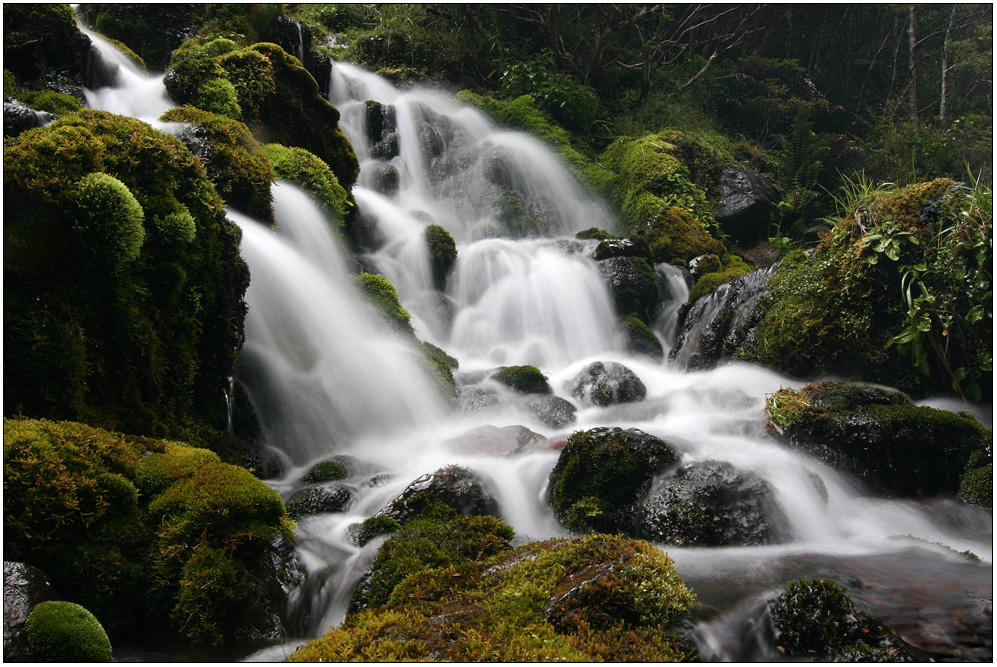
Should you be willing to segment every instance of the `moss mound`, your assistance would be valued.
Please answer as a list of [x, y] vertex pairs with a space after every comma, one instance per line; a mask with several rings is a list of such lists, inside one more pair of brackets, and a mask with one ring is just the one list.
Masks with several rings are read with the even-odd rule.
[[193, 38], [173, 52], [165, 81], [170, 96], [180, 104], [188, 104], [243, 121], [256, 137], [266, 137], [268, 142], [304, 149], [324, 162], [332, 171], [339, 185], [347, 192], [355, 184], [359, 169], [355, 153], [339, 127], [339, 112], [320, 95], [317, 83], [298, 60], [275, 44], [262, 42], [242, 49], [229, 40]]
[[457, 257], [457, 250], [455, 242], [447, 230], [441, 226], [433, 224], [426, 227], [424, 232], [432, 270], [434, 285], [439, 291], [445, 291], [447, 277]]
[[674, 206], [665, 206], [646, 219], [646, 224], [636, 229], [633, 236], [646, 242], [650, 248], [655, 263], [667, 262], [674, 264], [686, 264], [695, 257], [707, 254], [725, 255], [725, 245], [720, 241], [711, 237], [701, 223], [687, 211]]
[[25, 623], [25, 630], [31, 647], [39, 660], [47, 662], [83, 662], [112, 661], [112, 646], [103, 628], [94, 616], [83, 607], [74, 603], [61, 601], [49, 601], [41, 603], [34, 608]]
[[268, 144], [263, 147], [273, 167], [274, 174], [277, 178], [289, 180], [296, 183], [308, 191], [319, 203], [328, 215], [341, 224], [354, 216], [356, 206], [351, 194], [344, 189], [328, 165], [318, 157], [302, 148], [282, 146], [278, 144]]
[[957, 494], [965, 471], [989, 464], [993, 433], [967, 413], [958, 414], [926, 407], [916, 407], [907, 395], [896, 391], [839, 382], [821, 382], [808, 385], [800, 390], [782, 389], [768, 398], [767, 412], [774, 431], [791, 445], [807, 450], [830, 464], [862, 477], [884, 494], [907, 496]]
[[4, 318], [4, 375], [5, 413], [84, 421], [115, 430], [173, 436], [193, 426], [222, 430], [227, 416], [223, 397], [242, 338], [248, 270], [238, 252], [239, 230], [225, 218], [222, 203], [198, 160], [178, 140], [137, 121], [98, 111], [84, 110], [60, 118], [51, 125], [22, 133], [4, 149]]
[[428, 529], [404, 529], [384, 544], [375, 561], [383, 604], [349, 616], [344, 624], [292, 654], [290, 661], [387, 660], [480, 661], [676, 661], [695, 657], [695, 649], [680, 640], [673, 626], [695, 606], [695, 595], [684, 586], [666, 555], [646, 543], [596, 534], [577, 540], [552, 540], [510, 549], [506, 542], [513, 532], [492, 518], [470, 517]]
[[289, 539], [294, 531], [277, 494], [244, 469], [220, 462], [215, 453], [170, 442], [125, 436], [77, 423], [4, 419], [4, 555], [42, 568], [64, 596], [84, 604], [114, 636], [127, 636], [140, 631], [144, 636], [182, 633], [193, 638], [212, 640], [273, 632], [258, 616], [261, 609], [279, 608], [257, 566], [270, 557], [271, 543], [279, 535]]

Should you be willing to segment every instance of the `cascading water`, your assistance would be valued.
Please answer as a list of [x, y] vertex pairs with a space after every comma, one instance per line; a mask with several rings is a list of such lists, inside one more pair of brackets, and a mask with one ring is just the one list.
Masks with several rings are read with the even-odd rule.
[[[723, 460], [768, 482], [786, 525], [781, 544], [738, 548], [665, 548], [710, 615], [696, 630], [696, 640], [706, 660], [771, 659], [773, 647], [755, 623], [762, 601], [796, 576], [835, 576], [856, 581], [853, 594], [901, 630], [930, 636], [938, 619], [966, 613], [965, 591], [990, 591], [992, 568], [971, 564], [954, 551], [971, 550], [987, 563], [992, 563], [992, 515], [947, 498], [926, 502], [874, 498], [851, 478], [761, 436], [765, 395], [795, 383], [765, 369], [736, 363], [704, 371], [683, 372], [674, 365], [625, 354], [616, 337], [612, 300], [583, 244], [567, 237], [586, 227], [612, 227], [604, 208], [586, 196], [547, 150], [531, 139], [495, 129], [483, 115], [432, 92], [397, 90], [382, 79], [351, 65], [335, 64], [330, 94], [363, 167], [356, 194], [362, 215], [375, 222], [376, 249], [366, 259], [393, 281], [421, 339], [432, 341], [460, 360], [460, 388], [477, 388], [495, 398], [486, 410], [459, 412], [441, 402], [417, 362], [413, 345], [390, 333], [379, 315], [355, 294], [343, 254], [313, 202], [295, 187], [280, 182], [273, 189], [279, 232], [232, 212], [243, 231], [242, 250], [252, 272], [246, 342], [236, 377], [253, 400], [266, 444], [287, 454], [285, 475], [270, 483], [287, 499], [301, 484], [296, 480], [311, 462], [345, 451], [369, 467], [377, 482], [349, 485], [353, 499], [345, 511], [303, 517], [298, 523], [297, 552], [308, 574], [305, 586], [293, 592], [294, 620], [284, 647], [321, 634], [344, 619], [350, 594], [381, 541], [359, 548], [350, 541], [349, 526], [377, 512], [417, 477], [452, 463], [477, 471], [521, 542], [564, 534], [542, 497], [558, 453], [543, 446], [507, 457], [476, 449], [469, 434], [484, 426], [525, 426], [553, 440], [596, 426], [635, 427], [667, 440], [680, 450], [683, 464]], [[638, 375], [648, 390], [644, 401], [605, 408], [578, 403], [577, 422], [563, 428], [546, 427], [513, 392], [488, 379], [488, 370], [504, 364], [536, 363], [559, 396], [570, 397], [565, 385], [585, 366], [595, 360], [623, 363]], [[429, 222], [445, 226], [458, 242], [459, 255], [443, 296], [433, 289], [421, 232]], [[509, 225], [500, 208], [511, 196], [536, 224], [530, 239], [488, 238]], [[659, 267], [677, 300], [688, 295], [675, 270]], [[368, 132], [377, 109], [395, 118], [388, 131]], [[674, 322], [665, 315], [655, 326], [668, 344], [674, 336]], [[248, 657], [253, 660], [279, 659], [286, 653], [279, 645]], [[125, 98], [139, 95], [125, 80]]]

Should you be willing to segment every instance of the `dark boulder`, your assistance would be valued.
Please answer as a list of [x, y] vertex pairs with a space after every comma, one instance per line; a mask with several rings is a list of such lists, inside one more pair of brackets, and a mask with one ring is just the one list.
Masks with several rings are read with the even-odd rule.
[[551, 428], [563, 428], [576, 422], [576, 407], [570, 402], [560, 397], [551, 395], [549, 396], [540, 396], [529, 401], [528, 407], [535, 417], [545, 425]]
[[640, 531], [643, 538], [656, 542], [676, 545], [717, 546], [749, 545], [779, 542], [787, 521], [773, 499], [770, 487], [756, 475], [738, 471], [727, 462], [707, 461], [680, 467], [663, 480], [643, 505]]
[[12, 137], [32, 128], [44, 126], [55, 119], [54, 115], [50, 113], [33, 109], [15, 99], [5, 97], [4, 106], [4, 137]]
[[661, 297], [654, 268], [649, 261], [642, 257], [612, 257], [598, 262], [601, 274], [608, 284], [618, 316], [633, 315], [645, 322], [650, 322], [658, 309]]
[[480, 478], [472, 471], [460, 466], [453, 465], [438, 469], [433, 474], [424, 475], [410, 484], [401, 495], [375, 515], [393, 518], [400, 525], [404, 525], [417, 519], [430, 517], [434, 519], [462, 515], [479, 515], [498, 516], [498, 504], [481, 482]]
[[773, 191], [771, 181], [749, 167], [741, 165], [727, 167], [721, 172], [719, 188], [720, 192], [721, 206], [714, 214], [723, 231], [741, 243], [757, 240], [766, 236], [770, 219], [771, 199]]
[[56, 599], [56, 594], [47, 576], [37, 568], [23, 563], [4, 561], [3, 605], [4, 609], [4, 639], [3, 658], [5, 662], [24, 662], [30, 660], [32, 653], [24, 629], [24, 625], [30, 613], [38, 603]]
[[550, 475], [547, 496], [557, 518], [568, 529], [580, 532], [592, 531], [631, 534], [636, 530], [640, 505], [650, 489], [654, 476], [676, 462], [678, 457], [673, 449], [659, 438], [638, 430], [600, 427], [571, 435]]
[[639, 378], [627, 367], [614, 362], [594, 362], [587, 366], [572, 380], [568, 384], [567, 388], [572, 396], [584, 402], [604, 407], [616, 404], [642, 401], [646, 395], [646, 388]]
[[649, 261], [653, 261], [651, 251], [647, 243], [643, 239], [637, 238], [613, 238], [601, 240], [595, 250], [593, 255], [596, 260], [603, 260], [615, 257], [635, 257], [642, 258]]
[[332, 483], [310, 488], [303, 489], [293, 494], [286, 504], [287, 513], [293, 519], [298, 519], [307, 516], [324, 513], [341, 512], [347, 508], [352, 498], [349, 488], [341, 484]]

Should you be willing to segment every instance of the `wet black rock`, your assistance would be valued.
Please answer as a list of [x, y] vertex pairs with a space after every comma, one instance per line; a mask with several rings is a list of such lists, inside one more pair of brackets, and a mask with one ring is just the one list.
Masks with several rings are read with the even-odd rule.
[[352, 499], [352, 495], [348, 487], [342, 484], [333, 483], [320, 486], [303, 489], [293, 494], [286, 504], [288, 515], [293, 519], [297, 519], [311, 515], [345, 511]]
[[40, 127], [54, 120], [55, 116], [50, 113], [33, 109], [13, 98], [5, 97], [4, 104], [4, 137], [13, 137], [25, 131], [36, 127]]
[[635, 257], [642, 258], [648, 261], [652, 261], [652, 254], [649, 246], [644, 240], [637, 238], [620, 238], [618, 239], [603, 239], [597, 246], [593, 255], [596, 260], [603, 260], [615, 257]]
[[551, 428], [563, 428], [576, 422], [576, 407], [570, 402], [558, 396], [547, 395], [531, 399], [528, 405], [529, 409], [540, 422]]
[[641, 257], [626, 256], [622, 257], [612, 257], [598, 262], [599, 268], [610, 289], [619, 316], [633, 315], [645, 322], [650, 322], [659, 307], [661, 297], [654, 269], [649, 261]]
[[384, 508], [375, 515], [393, 518], [399, 525], [404, 525], [429, 513], [437, 517], [441, 514], [499, 516], [498, 503], [484, 487], [479, 477], [469, 469], [460, 466], [452, 465], [437, 470], [431, 474], [424, 475], [410, 484], [401, 495]]
[[786, 518], [774, 500], [770, 486], [756, 475], [736, 470], [730, 463], [716, 461], [706, 461], [680, 467], [670, 475], [661, 480], [643, 505], [640, 529], [641, 537], [654, 542], [686, 546], [725, 546], [766, 544], [780, 541], [787, 525]]
[[714, 214], [723, 231], [742, 243], [764, 238], [770, 221], [771, 198], [773, 193], [772, 182], [748, 166], [729, 166], [722, 171], [719, 183], [721, 206]]
[[32, 653], [23, 627], [28, 616], [37, 604], [58, 598], [46, 575], [37, 568], [23, 563], [4, 561], [3, 605], [4, 609], [4, 637], [3, 658], [5, 662], [22, 662], [31, 660]]
[[587, 366], [573, 379], [567, 384], [567, 389], [573, 397], [585, 402], [603, 407], [616, 404], [636, 402], [644, 399], [646, 395], [646, 388], [637, 375], [627, 367], [614, 362], [594, 362]]

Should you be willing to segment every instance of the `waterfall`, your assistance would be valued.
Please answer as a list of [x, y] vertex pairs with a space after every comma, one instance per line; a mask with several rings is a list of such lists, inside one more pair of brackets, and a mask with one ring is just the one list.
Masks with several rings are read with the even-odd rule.
[[93, 90], [85, 90], [87, 105], [91, 108], [140, 119], [160, 129], [168, 125], [158, 120], [163, 113], [176, 106], [166, 93], [163, 81], [165, 74], [150, 76], [140, 69], [137, 64], [102, 37], [81, 26], [81, 31], [88, 36], [99, 55], [102, 66], [106, 73], [102, 78], [107, 80], [108, 84]]
[[[627, 354], [616, 339], [614, 306], [584, 243], [569, 238], [579, 229], [614, 227], [605, 207], [586, 193], [550, 151], [533, 138], [498, 128], [482, 114], [438, 93], [419, 89], [400, 91], [380, 77], [351, 65], [336, 63], [330, 84], [330, 100], [342, 111], [342, 124], [362, 164], [356, 196], [362, 216], [375, 227], [364, 259], [393, 282], [421, 340], [431, 341], [459, 359], [458, 388], [480, 390], [494, 399], [487, 410], [462, 412], [443, 401], [423, 370], [413, 343], [391, 332], [381, 314], [356, 294], [343, 248], [313, 201], [295, 186], [280, 182], [273, 187], [277, 231], [232, 210], [228, 214], [242, 229], [241, 250], [251, 270], [245, 342], [236, 375], [259, 416], [264, 442], [287, 459], [283, 476], [269, 482], [287, 501], [311, 462], [347, 452], [378, 472], [379, 484], [356, 484], [346, 511], [301, 517], [295, 546], [308, 575], [306, 586], [293, 592], [294, 616], [303, 619], [283, 645], [292, 647], [343, 621], [351, 591], [377, 551], [377, 540], [360, 549], [350, 541], [349, 526], [375, 514], [417, 477], [453, 463], [477, 472], [521, 542], [565, 535], [543, 499], [547, 477], [559, 455], [545, 444], [519, 454], [500, 456], [468, 446], [467, 435], [484, 426], [526, 426], [547, 443], [595, 426], [635, 427], [665, 440], [678, 450], [683, 465], [720, 460], [759, 477], [773, 489], [774, 502], [787, 521], [783, 543], [733, 548], [667, 547], [679, 573], [698, 594], [709, 616], [697, 627], [697, 641], [706, 660], [767, 659], [744, 628], [754, 625], [760, 602], [795, 576], [827, 573], [873, 583], [853, 594], [888, 608], [914, 626], [965, 608], [929, 597], [926, 590], [962, 592], [962, 583], [993, 575], [954, 553], [969, 550], [992, 563], [992, 515], [950, 499], [911, 500], [875, 498], [854, 479], [762, 436], [765, 395], [798, 383], [766, 369], [740, 363], [683, 371], [684, 356], [673, 365]], [[497, 365], [537, 364], [557, 395], [575, 403], [577, 422], [560, 428], [546, 426], [531, 413], [523, 399], [488, 378]], [[623, 363], [641, 379], [648, 393], [644, 401], [604, 408], [574, 401], [566, 387], [581, 369], [596, 360]], [[443, 294], [433, 288], [422, 233], [428, 223], [443, 225], [457, 241], [458, 257]], [[743, 298], [728, 303], [732, 322], [743, 316], [765, 275], [759, 272], [708, 297], [691, 321], [709, 324], [724, 305], [721, 298], [736, 287]], [[668, 345], [675, 340], [677, 308], [689, 294], [680, 270], [662, 265], [657, 270], [669, 296], [655, 328]], [[116, 86], [91, 98], [115, 113], [161, 78], [130, 79], [122, 64]], [[284, 650], [279, 645], [248, 657], [253, 660], [280, 659]], [[510, 216], [531, 220], [528, 231], [511, 229]], [[687, 332], [681, 351], [698, 349]]]

